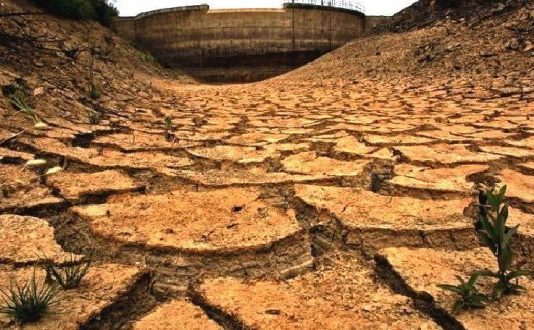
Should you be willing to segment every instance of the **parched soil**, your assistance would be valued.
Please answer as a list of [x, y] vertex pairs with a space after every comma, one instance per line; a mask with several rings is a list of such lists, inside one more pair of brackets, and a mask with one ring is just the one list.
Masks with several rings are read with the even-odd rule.
[[[45, 279], [42, 266], [44, 256], [59, 264], [91, 255], [95, 262], [80, 288], [61, 292], [52, 314], [25, 328], [46, 329], [482, 329], [533, 329], [532, 277], [520, 279], [528, 292], [489, 305], [485, 310], [451, 313], [452, 296], [435, 287], [477, 268], [497, 268], [491, 254], [479, 245], [474, 228], [473, 209], [478, 187], [507, 185], [511, 225], [521, 225], [513, 243], [517, 266], [534, 268], [534, 93], [533, 5], [527, 2], [517, 6], [511, 4], [482, 16], [435, 21], [427, 27], [409, 32], [371, 36], [354, 42], [286, 75], [253, 84], [201, 85], [179, 72], [165, 71], [148, 57], [95, 23], [63, 20], [49, 16], [0, 18], [0, 86], [25, 85], [34, 111], [49, 128], [37, 130], [33, 121], [0, 97], [0, 290], [28, 280], [34, 272], [39, 280]], [[0, 10], [37, 10], [23, 0], [8, 0]], [[91, 98], [87, 87], [96, 82], [102, 90], [101, 98]], [[2, 314], [0, 328], [17, 328], [13, 321]], [[49, 35], [49, 39], [16, 39], [19, 30], [27, 36]], [[47, 165], [37, 168], [26, 164], [35, 158], [45, 160]], [[52, 167], [60, 172], [45, 175]]]

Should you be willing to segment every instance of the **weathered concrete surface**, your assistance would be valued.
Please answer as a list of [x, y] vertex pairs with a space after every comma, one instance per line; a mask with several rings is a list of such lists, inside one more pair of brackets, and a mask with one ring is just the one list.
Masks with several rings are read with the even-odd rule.
[[[221, 78], [213, 68], [240, 68], [244, 70], [240, 75], [252, 81], [290, 70], [342, 45], [364, 33], [365, 29], [365, 16], [359, 12], [327, 7], [298, 6], [281, 9], [249, 9], [209, 10], [209, 6], [200, 6], [180, 7], [144, 13], [132, 18], [125, 17], [114, 21], [114, 29], [120, 35], [145, 47], [161, 62], [170, 66], [180, 66], [204, 79], [230, 79], [227, 72], [221, 72]], [[254, 68], [253, 72], [244, 68]]]

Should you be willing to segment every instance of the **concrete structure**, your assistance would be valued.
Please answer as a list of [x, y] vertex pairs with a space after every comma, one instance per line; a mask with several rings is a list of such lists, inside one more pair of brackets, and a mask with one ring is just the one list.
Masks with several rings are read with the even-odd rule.
[[172, 8], [144, 13], [134, 17], [123, 17], [116, 20], [112, 26], [118, 34], [148, 50], [163, 64], [172, 67], [180, 67], [204, 80], [257, 80], [284, 72], [306, 63], [325, 53], [334, 49], [363, 34], [366, 29], [365, 15], [358, 10], [315, 5], [291, 3], [285, 5], [283, 9], [250, 9], [210, 10], [207, 5]]

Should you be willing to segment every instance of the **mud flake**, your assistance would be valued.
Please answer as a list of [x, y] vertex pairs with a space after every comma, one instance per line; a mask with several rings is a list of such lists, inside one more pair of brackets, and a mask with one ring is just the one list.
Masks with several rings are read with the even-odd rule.
[[224, 329], [208, 317], [202, 309], [185, 300], [173, 300], [158, 307], [140, 320], [133, 324], [133, 330], [153, 330], [157, 329], [178, 330], [182, 329], [199, 330], [213, 330]]
[[480, 149], [485, 152], [493, 154], [508, 156], [513, 157], [530, 157], [534, 156], [534, 150], [532, 150], [521, 148], [515, 147], [495, 146], [481, 146]]
[[403, 187], [430, 190], [453, 192], [468, 192], [474, 184], [467, 181], [468, 176], [488, 170], [490, 166], [480, 165], [467, 165], [450, 168], [440, 168], [434, 169], [404, 164], [395, 167], [395, 176], [388, 182], [394, 185]]
[[231, 144], [247, 146], [263, 146], [270, 143], [276, 143], [289, 137], [289, 135], [283, 134], [270, 133], [256, 132], [250, 132], [227, 139], [225, 142]]
[[6, 263], [23, 264], [34, 263], [45, 257], [52, 260], [59, 262], [65, 259], [68, 255], [59, 245], [55, 240], [54, 235], [54, 230], [45, 220], [33, 217], [6, 214], [0, 216], [0, 263]]
[[59, 190], [63, 197], [72, 202], [76, 202], [82, 200], [86, 197], [98, 195], [103, 195], [113, 193], [127, 192], [141, 189], [143, 186], [137, 183], [127, 175], [115, 170], [110, 170], [106, 171], [93, 173], [85, 173], [63, 172], [53, 176], [48, 179], [47, 183]]
[[369, 143], [379, 145], [392, 145], [415, 144], [425, 144], [433, 142], [434, 140], [429, 138], [421, 137], [413, 135], [406, 135], [404, 134], [392, 136], [382, 135], [377, 135], [369, 134], [364, 136], [364, 140]]
[[[106, 204], [75, 207], [70, 210], [85, 219], [96, 233], [123, 242], [142, 244], [153, 247], [165, 247], [181, 250], [203, 252], [215, 251], [224, 252], [258, 248], [300, 232], [300, 228], [292, 211], [285, 212], [267, 205], [259, 199], [261, 193], [256, 189], [246, 189], [231, 188], [202, 192], [179, 190], [163, 195], [133, 196], [122, 196], [112, 199]], [[244, 205], [243, 210], [237, 213], [231, 211], [235, 205]], [[126, 230], [129, 235], [122, 235]]]
[[[296, 196], [309, 205], [313, 206], [319, 213], [324, 212], [330, 214], [341, 222], [348, 232], [346, 244], [361, 244], [362, 240], [369, 246], [375, 247], [379, 246], [416, 245], [428, 244], [437, 246], [453, 244], [449, 234], [457, 235], [456, 240], [462, 244], [469, 244], [473, 240], [471, 220], [463, 215], [463, 209], [469, 205], [470, 198], [443, 201], [425, 200], [409, 197], [386, 196], [359, 189], [308, 185], [297, 185], [295, 188]], [[420, 233], [424, 233], [425, 238], [421, 241]]]
[[521, 174], [521, 173], [508, 169], [501, 172], [498, 176], [502, 183], [507, 185], [507, 196], [517, 198], [526, 203], [534, 203], [534, 176]]
[[260, 163], [264, 161], [268, 158], [272, 158], [279, 155], [276, 151], [261, 149], [254, 147], [233, 146], [225, 145], [218, 145], [220, 146], [189, 149], [187, 150], [194, 156], [220, 161], [230, 161], [242, 164], [256, 163]]
[[438, 145], [426, 146], [399, 146], [394, 148], [401, 152], [409, 161], [428, 162], [446, 164], [471, 163], [482, 163], [492, 161], [501, 158], [500, 156], [481, 152], [474, 152], [467, 149], [467, 145], [459, 144], [452, 145], [450, 144], [436, 144]]
[[336, 144], [334, 150], [338, 152], [343, 152], [351, 154], [360, 155], [368, 154], [373, 152], [378, 149], [375, 147], [369, 147], [367, 146], [356, 138], [351, 136], [345, 137], [334, 141]]
[[381, 329], [387, 325], [388, 329], [424, 328], [429, 329], [439, 329], [435, 323], [415, 310], [408, 298], [392, 293], [388, 288], [373, 281], [371, 274], [356, 261], [345, 260], [342, 266], [338, 261], [331, 269], [302, 275], [286, 282], [266, 281], [243, 282], [234, 278], [222, 278], [207, 280], [198, 287], [195, 293], [210, 307], [215, 307], [233, 316], [247, 328], [270, 329]]
[[371, 162], [367, 160], [353, 161], [343, 161], [327, 157], [320, 157], [314, 152], [306, 152], [287, 157], [281, 162], [285, 171], [289, 173], [312, 175], [341, 176], [363, 176]]

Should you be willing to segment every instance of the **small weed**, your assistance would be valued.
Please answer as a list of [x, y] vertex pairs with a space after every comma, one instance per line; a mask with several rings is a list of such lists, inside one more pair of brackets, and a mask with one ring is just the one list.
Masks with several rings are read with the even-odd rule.
[[173, 122], [171, 117], [165, 117], [164, 121], [166, 129], [171, 130], [173, 127]]
[[57, 303], [56, 297], [60, 291], [57, 285], [49, 285], [44, 282], [40, 285], [36, 282], [35, 271], [29, 282], [21, 286], [14, 284], [6, 291], [0, 289], [0, 296], [4, 305], [0, 309], [0, 313], [8, 315], [21, 324], [39, 321], [43, 317], [50, 312], [50, 308]]
[[512, 227], [506, 226], [509, 214], [508, 205], [504, 200], [507, 186], [503, 186], [498, 192], [494, 191], [482, 192], [479, 198], [479, 209], [477, 233], [481, 243], [492, 251], [497, 260], [498, 266], [498, 271], [483, 270], [478, 272], [478, 275], [496, 278], [499, 281], [494, 285], [493, 297], [498, 300], [502, 295], [518, 293], [525, 290], [518, 282], [520, 277], [534, 275], [533, 271], [520, 269], [512, 269], [515, 255], [511, 247], [512, 238], [517, 234], [519, 226]]
[[94, 100], [97, 100], [101, 98], [102, 96], [102, 92], [100, 87], [98, 86], [93, 82], [91, 82], [89, 86], [89, 97]]
[[94, 125], [99, 125], [102, 120], [102, 113], [97, 111], [91, 110], [89, 110], [87, 114], [88, 116], [88, 120], [89, 124]]
[[478, 279], [481, 276], [478, 274], [472, 274], [467, 282], [460, 276], [456, 276], [460, 284], [458, 285], [454, 285], [442, 284], [438, 285], [439, 288], [456, 293], [459, 297], [455, 302], [453, 308], [453, 313], [457, 313], [463, 309], [484, 308], [489, 299], [485, 294], [480, 293], [476, 286]]
[[50, 261], [45, 262], [42, 266], [47, 273], [47, 277], [55, 282], [65, 290], [73, 289], [79, 287], [81, 282], [88, 272], [92, 264], [92, 255], [79, 262], [72, 253], [69, 260], [63, 265], [56, 265]]
[[27, 96], [21, 91], [17, 90], [16, 92], [8, 96], [9, 101], [15, 108], [23, 113], [27, 116], [31, 118], [35, 123], [39, 123], [41, 122], [37, 115], [36, 115], [35, 111], [29, 104], [27, 100]]

